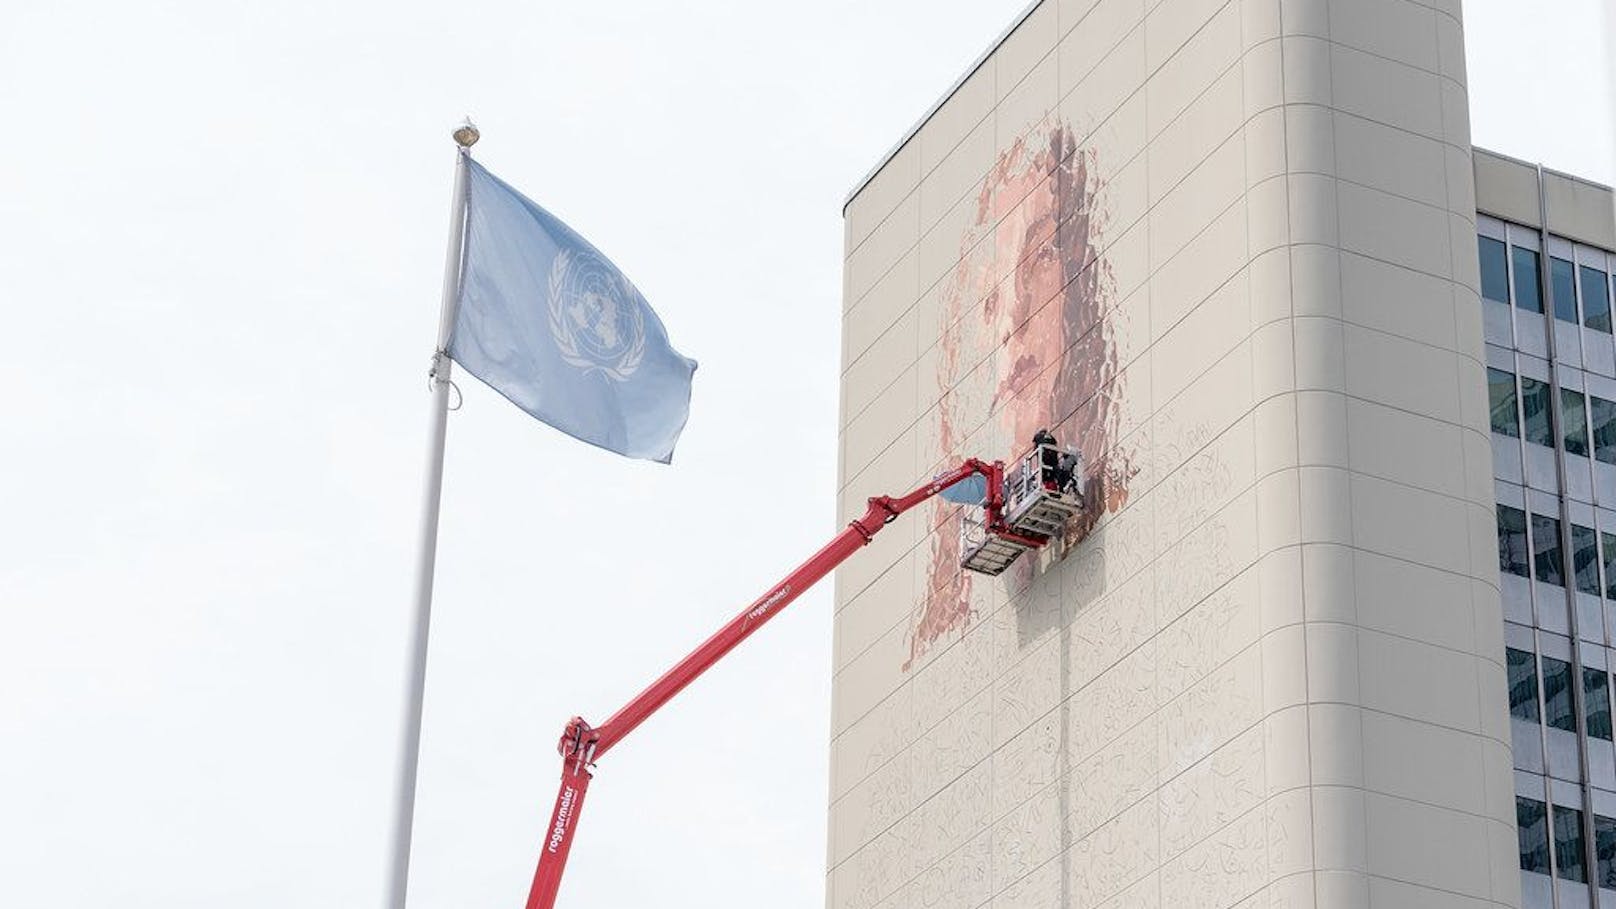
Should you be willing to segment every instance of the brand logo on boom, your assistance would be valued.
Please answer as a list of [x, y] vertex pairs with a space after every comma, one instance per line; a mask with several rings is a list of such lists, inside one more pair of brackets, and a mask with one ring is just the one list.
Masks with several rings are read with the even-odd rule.
[[565, 838], [575, 800], [576, 789], [568, 785], [563, 791], [550, 838], [548, 843], [547, 852], [556, 853], [561, 843]]

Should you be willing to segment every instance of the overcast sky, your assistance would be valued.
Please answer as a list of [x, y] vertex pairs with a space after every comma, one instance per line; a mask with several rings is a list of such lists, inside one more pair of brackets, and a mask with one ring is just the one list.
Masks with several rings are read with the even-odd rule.
[[[518, 906], [525, 894], [559, 768], [553, 741], [572, 713], [599, 721], [834, 532], [842, 199], [848, 190], [1023, 6], [1023, 0], [822, 0], [813, 4], [421, 2], [5, 3], [0, 17], [0, 292], [7, 401], [0, 419], [0, 904], [21, 907], [349, 907], [378, 905], [382, 892], [428, 407], [424, 378], [436, 323], [453, 155], [447, 131], [468, 112], [484, 130], [478, 158], [571, 224], [625, 268], [661, 314], [678, 348], [700, 361], [690, 424], [672, 468], [621, 460], [550, 431], [464, 376], [465, 407], [452, 417], [411, 907]], [[561, 899], [572, 907], [817, 907], [822, 906], [831, 614], [829, 584], [805, 598], [601, 763]], [[1601, 0], [1558, 0], [1552, 21], [1541, 4], [1478, 0], [1468, 3], [1475, 141], [1607, 182], [1616, 180]]]

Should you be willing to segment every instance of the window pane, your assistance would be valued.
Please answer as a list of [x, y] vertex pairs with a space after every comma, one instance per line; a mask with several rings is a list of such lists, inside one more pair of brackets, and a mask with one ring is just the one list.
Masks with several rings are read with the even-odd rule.
[[1548, 875], [1550, 871], [1545, 802], [1516, 796], [1520, 864], [1521, 870]]
[[1487, 299], [1506, 304], [1509, 304], [1508, 282], [1505, 244], [1501, 241], [1486, 237], [1478, 237], [1478, 250], [1480, 265], [1482, 296]]
[[1509, 695], [1511, 714], [1518, 718], [1535, 722], [1539, 719], [1538, 694], [1535, 659], [1532, 653], [1512, 648], [1506, 648]]
[[1556, 318], [1576, 324], [1578, 320], [1575, 293], [1575, 274], [1573, 264], [1567, 260], [1551, 257], [1551, 287]]
[[1606, 463], [1616, 464], [1616, 403], [1594, 396], [1589, 396], [1589, 402], [1592, 425], [1592, 437], [1594, 454], [1597, 459]]
[[1545, 720], [1546, 724], [1553, 728], [1574, 732], [1576, 728], [1572, 702], [1572, 692], [1570, 687], [1571, 667], [1568, 662], [1545, 656], [1542, 660], [1542, 668]]
[[1524, 419], [1524, 435], [1527, 440], [1550, 448], [1555, 446], [1554, 427], [1551, 406], [1551, 386], [1546, 382], [1522, 376], [1520, 380], [1521, 397]]
[[1616, 536], [1609, 533], [1601, 533], [1605, 571], [1605, 576], [1607, 580], [1606, 598], [1616, 600]]
[[1515, 376], [1511, 373], [1489, 367], [1488, 372], [1491, 422], [1492, 432], [1519, 438], [1519, 426]]
[[1612, 332], [1608, 279], [1605, 272], [1584, 265], [1580, 269], [1585, 326], [1605, 332]]
[[1584, 397], [1582, 393], [1562, 388], [1562, 417], [1565, 424], [1565, 445], [1568, 453], [1586, 457], [1588, 453], [1588, 441]]
[[1534, 560], [1534, 575], [1537, 580], [1546, 583], [1563, 586], [1564, 582], [1562, 570], [1563, 565], [1560, 543], [1558, 519], [1537, 515], [1531, 515], [1532, 525]]
[[1540, 257], [1536, 251], [1519, 247], [1512, 247], [1512, 256], [1514, 268], [1514, 285], [1516, 304], [1519, 308], [1540, 313], [1544, 311], [1541, 296], [1540, 280], [1538, 270]]
[[1585, 668], [1583, 669], [1585, 702], [1589, 737], [1612, 741], [1611, 710], [1608, 689], [1608, 677], [1604, 669]]
[[1559, 877], [1569, 881], [1586, 882], [1584, 844], [1581, 819], [1582, 814], [1580, 810], [1554, 805], [1552, 820]]
[[1599, 570], [1599, 558], [1596, 533], [1593, 529], [1572, 524], [1573, 561], [1576, 589], [1598, 597], [1601, 591], [1598, 574]]
[[[1594, 822], [1596, 853], [1598, 864], [1598, 874], [1597, 883], [1599, 887], [1607, 889], [1616, 889], [1616, 819], [1595, 815]], [[1517, 814], [1519, 820], [1520, 810], [1518, 805]]]
[[[1497, 509], [1498, 543], [1500, 572], [1529, 578], [1528, 563], [1528, 549], [1526, 529], [1526, 513], [1521, 509], [1500, 505]], [[1613, 551], [1607, 546], [1607, 553]]]

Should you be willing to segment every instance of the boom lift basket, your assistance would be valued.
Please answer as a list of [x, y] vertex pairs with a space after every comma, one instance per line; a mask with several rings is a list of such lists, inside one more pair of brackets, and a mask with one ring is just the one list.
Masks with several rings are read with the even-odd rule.
[[1038, 445], [1022, 457], [1017, 465], [1006, 473], [1004, 518], [1006, 525], [1017, 534], [1042, 539], [1062, 536], [1068, 523], [1082, 512], [1083, 499], [1079, 486], [1082, 473], [1080, 457], [1074, 452], [1061, 452], [1055, 445]]

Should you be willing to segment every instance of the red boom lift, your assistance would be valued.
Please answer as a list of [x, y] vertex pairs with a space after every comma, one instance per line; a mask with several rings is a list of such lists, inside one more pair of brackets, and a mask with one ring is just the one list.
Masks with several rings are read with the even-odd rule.
[[1049, 444], [1031, 450], [1007, 476], [1003, 463], [970, 459], [902, 497], [870, 497], [866, 512], [806, 561], [598, 727], [574, 716], [566, 725], [558, 746], [563, 759], [560, 786], [526, 905], [527, 909], [552, 909], [596, 761], [675, 695], [796, 598], [866, 544], [898, 516], [959, 483], [980, 477], [986, 490], [978, 511], [964, 522], [961, 564], [965, 569], [991, 575], [1000, 574], [1023, 553], [1045, 545], [1083, 505], [1075, 481], [1081, 470]]

